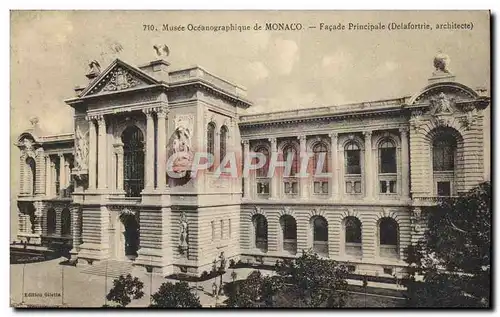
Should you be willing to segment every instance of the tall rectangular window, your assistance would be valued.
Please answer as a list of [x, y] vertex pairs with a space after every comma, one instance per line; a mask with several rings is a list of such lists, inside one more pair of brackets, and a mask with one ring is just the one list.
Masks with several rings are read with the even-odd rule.
[[228, 234], [229, 238], [231, 238], [232, 232], [231, 219], [229, 219], [228, 222]]
[[352, 142], [348, 144], [347, 144], [345, 148], [345, 166], [346, 170], [345, 173], [348, 174], [361, 174], [361, 161], [360, 163], [361, 157], [361, 153], [359, 148], [357, 144], [356, 144]]
[[216, 240], [215, 239], [215, 226], [214, 221], [211, 221], [212, 238], [212, 241]]

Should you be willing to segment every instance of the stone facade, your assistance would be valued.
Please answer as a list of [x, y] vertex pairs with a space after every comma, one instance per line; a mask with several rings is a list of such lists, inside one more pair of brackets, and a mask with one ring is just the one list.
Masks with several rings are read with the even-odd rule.
[[[162, 274], [181, 272], [198, 275], [211, 269], [213, 261], [222, 254], [229, 259], [273, 264], [278, 258], [292, 258], [312, 247], [321, 255], [346, 263], [356, 272], [376, 275], [399, 274], [404, 271], [404, 248], [421, 238], [425, 225], [421, 220], [422, 207], [436, 204], [436, 196], [452, 196], [468, 190], [482, 181], [488, 165], [482, 149], [489, 145], [483, 135], [484, 110], [489, 104], [489, 98], [457, 82], [450, 73], [438, 69], [429, 80], [429, 84], [413, 96], [347, 105], [249, 115], [244, 112], [253, 104], [245, 98], [245, 90], [198, 67], [172, 71], [165, 60], [154, 61], [137, 68], [117, 59], [104, 70], [92, 69], [87, 87], [75, 89], [76, 96], [65, 101], [74, 109], [74, 133], [45, 137], [35, 121], [32, 128], [21, 135], [17, 144], [21, 150], [21, 180], [18, 199], [19, 219], [18, 239], [33, 244], [64, 244], [72, 246], [71, 255], [82, 265], [91, 265], [96, 261], [111, 259], [133, 261], [136, 267]], [[190, 164], [199, 151], [213, 154], [216, 170], [227, 153], [234, 155], [240, 164], [252, 152], [283, 155], [291, 149], [297, 153], [324, 153], [329, 177], [266, 175], [256, 173], [230, 178], [218, 177], [213, 169], [188, 175], [186, 179], [174, 179], [167, 174], [169, 159], [173, 154]]]

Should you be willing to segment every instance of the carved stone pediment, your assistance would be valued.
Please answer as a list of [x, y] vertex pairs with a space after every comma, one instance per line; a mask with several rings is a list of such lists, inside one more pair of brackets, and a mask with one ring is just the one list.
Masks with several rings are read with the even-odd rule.
[[145, 73], [144, 73], [121, 61], [117, 60], [109, 66], [107, 70], [100, 74], [91, 85], [82, 92], [81, 96], [96, 95], [102, 93], [119, 91], [144, 86], [146, 86], [157, 83], [157, 81]]

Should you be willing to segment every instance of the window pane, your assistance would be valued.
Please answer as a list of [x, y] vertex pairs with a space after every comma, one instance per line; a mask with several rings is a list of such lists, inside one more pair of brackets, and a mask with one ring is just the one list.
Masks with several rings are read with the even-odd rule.
[[349, 150], [345, 152], [346, 168], [346, 174], [361, 174], [360, 157], [360, 151], [358, 150]]
[[326, 220], [322, 217], [316, 217], [313, 222], [314, 228], [314, 241], [328, 241], [328, 226]]
[[289, 163], [287, 162], [290, 162], [291, 166], [291, 168], [289, 167], [285, 168], [285, 172], [288, 168], [290, 168], [290, 175], [284, 175], [287, 176], [294, 176], [297, 174], [298, 170], [298, 163], [299, 163], [296, 151], [294, 147], [293, 146], [289, 146], [284, 149], [283, 154], [283, 159], [286, 163], [286, 167]]
[[285, 240], [296, 240], [296, 222], [294, 218], [290, 216], [284, 216], [282, 221], [283, 227], [283, 235]]
[[389, 187], [390, 193], [396, 193], [396, 181], [393, 180], [389, 182]]
[[383, 245], [397, 245], [398, 237], [397, 238], [398, 232], [397, 224], [394, 220], [387, 218], [385, 218], [381, 220], [380, 225], [380, 244]]
[[[270, 162], [269, 157], [269, 150], [268, 152], [267, 148], [261, 147], [256, 150], [256, 153], [260, 153], [264, 155], [265, 157], [265, 162], [263, 166], [261, 168], [257, 169], [257, 177], [267, 177]], [[253, 159], [253, 164], [257, 164], [258, 159], [256, 158]]]
[[293, 194], [297, 194], [298, 192], [298, 184], [299, 183], [296, 182], [292, 183], [292, 192]]
[[349, 181], [345, 183], [346, 193], [350, 193], [352, 192], [352, 188], [351, 181], [350, 183]]
[[387, 185], [386, 181], [380, 181], [380, 192], [382, 193], [386, 193], [387, 191]]
[[[324, 143], [318, 143], [313, 149], [313, 174], [320, 173], [326, 173], [327, 171], [328, 165], [327, 150], [326, 145], [322, 144]], [[321, 169], [318, 169], [318, 165], [321, 160], [322, 165]]]
[[454, 138], [450, 135], [442, 135], [437, 138], [433, 143], [433, 171], [450, 171], [454, 169], [455, 152], [456, 148], [456, 142]]
[[127, 197], [139, 197], [141, 192], [144, 187], [144, 137], [141, 131], [135, 126], [131, 126], [126, 128], [121, 137], [123, 142], [124, 178], [124, 189]]
[[361, 243], [361, 224], [359, 220], [357, 218], [353, 217], [347, 217], [345, 221], [345, 239], [346, 243]]
[[357, 193], [361, 193], [361, 183], [360, 181], [356, 181], [355, 183], [354, 181], [354, 192]]
[[320, 191], [320, 187], [321, 183], [319, 182], [314, 182], [314, 193], [318, 193], [322, 192]]
[[380, 162], [380, 173], [396, 173], [397, 171], [396, 156], [396, 149], [394, 148], [381, 148], [380, 150], [379, 148]]
[[450, 182], [437, 182], [437, 188], [438, 196], [451, 196], [451, 189]]
[[227, 132], [227, 128], [224, 126], [221, 127], [220, 136], [220, 162], [221, 164], [223, 160], [226, 155], [226, 150]]
[[322, 185], [322, 189], [323, 193], [326, 193], [324, 194], [328, 193], [328, 182], [323, 182]]

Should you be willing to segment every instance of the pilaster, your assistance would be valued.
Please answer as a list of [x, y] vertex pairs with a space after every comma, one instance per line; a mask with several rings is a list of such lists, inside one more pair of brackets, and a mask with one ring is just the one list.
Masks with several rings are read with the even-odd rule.
[[97, 165], [97, 138], [95, 122], [93, 117], [87, 117], [89, 124], [89, 144], [88, 151], [89, 151], [88, 155], [89, 159], [88, 170], [88, 188], [93, 191], [96, 187]]
[[164, 190], [166, 186], [166, 173], [167, 151], [167, 130], [166, 123], [168, 112], [168, 110], [164, 108], [160, 108], [157, 112], [158, 124], [157, 151], [157, 188], [160, 190]]
[[[246, 175], [245, 177], [244, 175], [243, 198], [249, 199], [250, 197], [250, 175]], [[249, 156], [250, 149], [249, 144], [249, 140], [242, 140], [243, 148], [244, 146], [243, 153], [244, 157], [247, 158], [243, 161], [245, 162], [248, 160]], [[249, 163], [251, 162], [247, 162], [247, 164]]]
[[[299, 147], [299, 158], [299, 165], [302, 170], [302, 161], [304, 156], [307, 156], [306, 142], [307, 138], [306, 135], [299, 135], [298, 137], [300, 146]], [[301, 176], [308, 172], [300, 170], [299, 173], [300, 195], [301, 198], [303, 199], [307, 197], [307, 182], [308, 184], [307, 178]], [[306, 168], [307, 170], [307, 166], [306, 164]]]
[[373, 177], [374, 171], [372, 159], [372, 131], [364, 131], [363, 133], [365, 141], [365, 145], [364, 152], [365, 157], [363, 169], [364, 169], [365, 187], [364, 185], [366, 199], [370, 200], [373, 199], [373, 187], [374, 189], [373, 181]]
[[107, 154], [106, 147], [107, 142], [106, 134], [107, 136], [106, 129], [106, 122], [104, 116], [100, 116], [97, 118], [98, 128], [98, 159], [97, 157], [98, 163], [98, 189], [107, 189], [107, 181], [106, 177], [107, 173]]
[[408, 131], [408, 127], [403, 127], [399, 129], [400, 133], [401, 141], [401, 175], [402, 179], [401, 190], [401, 196], [405, 199], [409, 198], [410, 187], [410, 183], [409, 179], [410, 175], [409, 149]]
[[145, 169], [145, 191], [152, 191], [154, 188], [154, 157], [155, 153], [154, 148], [155, 147], [154, 140], [154, 128], [153, 113], [153, 109], [148, 108], [143, 110], [143, 111], [146, 116], [146, 138]]
[[[272, 171], [271, 184], [271, 189], [270, 187], [271, 195], [270, 199], [277, 199], [279, 195], [278, 196], [279, 180], [278, 175], [276, 175], [276, 171]], [[273, 157], [277, 157], [278, 153], [277, 144], [277, 139], [275, 138], [270, 138], [267, 140], [269, 140], [271, 147], [271, 155], [270, 159]]]
[[338, 161], [338, 153], [337, 149], [338, 145], [338, 133], [334, 133], [330, 133], [329, 135], [331, 139], [330, 153], [331, 153], [330, 160], [331, 158], [331, 192], [330, 196], [332, 200], [338, 199], [339, 179], [339, 169], [341, 165]]

